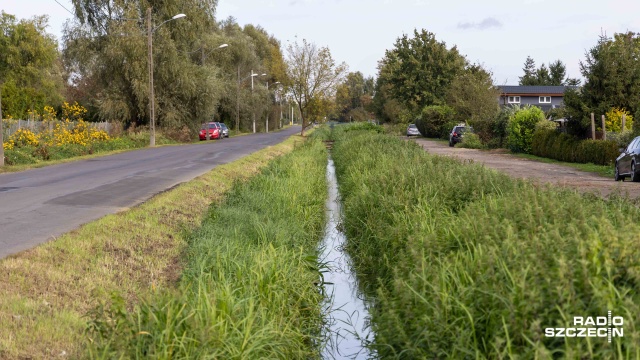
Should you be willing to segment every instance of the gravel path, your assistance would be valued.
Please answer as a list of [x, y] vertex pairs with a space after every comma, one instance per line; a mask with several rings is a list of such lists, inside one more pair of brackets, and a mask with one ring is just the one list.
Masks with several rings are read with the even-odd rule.
[[523, 178], [532, 180], [538, 183], [547, 183], [574, 188], [582, 192], [598, 194], [605, 197], [613, 193], [619, 193], [634, 199], [640, 197], [640, 183], [633, 183], [628, 180], [624, 182], [616, 182], [611, 178], [603, 177], [597, 174], [582, 171], [566, 166], [541, 162], [517, 157], [509, 154], [502, 150], [482, 151], [478, 150], [450, 147], [446, 142], [442, 142], [420, 138], [415, 140], [419, 144], [427, 151], [433, 154], [456, 157], [462, 160], [470, 160], [505, 173], [516, 178]]

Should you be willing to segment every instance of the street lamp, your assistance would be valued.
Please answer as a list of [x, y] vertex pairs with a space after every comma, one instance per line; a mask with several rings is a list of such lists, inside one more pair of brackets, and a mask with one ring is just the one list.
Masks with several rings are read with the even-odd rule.
[[147, 10], [147, 24], [148, 46], [149, 79], [150, 93], [150, 147], [155, 147], [155, 106], [153, 78], [153, 66], [152, 43], [152, 36], [155, 31], [161, 26], [166, 23], [170, 21], [175, 20], [186, 17], [186, 15], [181, 13], [174, 16], [172, 18], [161, 23], [155, 27], [152, 26], [152, 10], [150, 6]]
[[[209, 132], [208, 121], [205, 120], [205, 124], [204, 124], [206, 140], [210, 140], [210, 136]], [[210, 53], [216, 50], [228, 47], [229, 45], [225, 43], [213, 49], [208, 53]], [[202, 53], [202, 64], [204, 67], [205, 57], [204, 50], [204, 46], [201, 47]]]
[[[264, 76], [268, 75], [265, 73], [259, 74], [255, 74], [254, 75], [253, 70], [251, 70], [251, 77], [252, 95], [252, 101], [253, 99], [253, 95], [254, 83], [253, 78], [256, 76]], [[253, 111], [252, 117], [253, 133], [256, 133], [256, 125], [255, 112], [255, 108]]]
[[[265, 132], [268, 133], [269, 113], [270, 112], [267, 112], [266, 121], [266, 125]], [[269, 89], [269, 83], [267, 80], [266, 84], [267, 92]], [[275, 85], [280, 84], [279, 80], [278, 82], [273, 83], [270, 85]]]

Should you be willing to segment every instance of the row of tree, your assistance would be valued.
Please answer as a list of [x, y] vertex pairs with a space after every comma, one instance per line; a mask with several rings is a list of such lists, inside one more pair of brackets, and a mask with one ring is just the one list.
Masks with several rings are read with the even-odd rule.
[[498, 110], [497, 100], [499, 93], [493, 83], [491, 73], [478, 64], [471, 63], [461, 54], [455, 46], [448, 48], [446, 43], [438, 41], [434, 34], [424, 30], [415, 30], [412, 37], [406, 34], [396, 40], [395, 47], [387, 51], [378, 66], [378, 76], [375, 86], [375, 93], [371, 108], [382, 121], [393, 123], [417, 122], [419, 128], [426, 136], [440, 136], [442, 132], [454, 123], [469, 121], [478, 123], [494, 117]]
[[[216, 0], [123, 1], [119, 0], [73, 0], [75, 17], [65, 24], [60, 52], [55, 38], [46, 32], [47, 16], [19, 21], [13, 16], [3, 12], [0, 21], [0, 82], [4, 115], [25, 119], [31, 110], [40, 110], [46, 105], [60, 106], [63, 100], [76, 101], [89, 109], [88, 120], [121, 121], [127, 126], [148, 124], [150, 116], [149, 96], [148, 28], [152, 29], [154, 68], [153, 75], [156, 105], [156, 123], [163, 127], [197, 129], [204, 121], [223, 121], [235, 128], [251, 130], [257, 117], [258, 131], [266, 126], [264, 119], [270, 116], [269, 128], [278, 126], [281, 114], [287, 118], [289, 106], [295, 104], [305, 122], [322, 119], [335, 96], [335, 88], [345, 75], [346, 64], [336, 64], [327, 48], [305, 41], [292, 43], [286, 49], [286, 58], [279, 41], [262, 28], [251, 24], [241, 27], [232, 17], [218, 22], [215, 17]], [[181, 13], [186, 14], [185, 20], [166, 21]], [[148, 8], [151, 12], [149, 25]]]
[[[386, 52], [378, 67], [378, 76], [375, 82], [371, 102], [358, 102], [358, 96], [349, 96], [349, 89], [354, 88], [348, 80], [338, 90], [337, 103], [343, 104], [340, 109], [352, 110], [360, 106], [374, 113], [380, 120], [390, 123], [405, 123], [416, 122], [423, 133], [428, 136], [443, 136], [455, 122], [466, 122], [474, 126], [483, 141], [488, 142], [494, 137], [503, 138], [506, 119], [496, 100], [500, 94], [494, 85], [491, 73], [478, 64], [470, 63], [457, 49], [437, 40], [434, 34], [424, 30], [414, 30], [413, 36], [405, 34], [396, 40], [394, 47]], [[615, 109], [640, 118], [640, 34], [628, 32], [609, 37], [602, 35], [594, 47], [586, 51], [586, 59], [579, 64], [585, 84], [578, 79], [567, 77], [565, 64], [559, 60], [537, 67], [533, 58], [527, 57], [519, 85], [538, 86], [569, 86], [564, 95], [565, 108], [552, 110], [547, 116], [569, 118], [569, 132], [580, 137], [586, 136], [590, 126], [590, 113], [605, 114]], [[351, 93], [366, 95], [361, 86]], [[348, 79], [357, 79], [355, 72]], [[640, 127], [634, 132], [640, 134]], [[633, 122], [636, 127], [640, 122]]]
[[566, 66], [560, 59], [550, 63], [548, 67], [543, 63], [539, 68], [536, 68], [535, 61], [529, 55], [525, 62], [523, 70], [524, 74], [520, 79], [519, 85], [526, 86], [560, 86], [564, 85], [571, 86], [576, 86], [580, 85], [580, 80], [575, 78], [568, 78], [566, 75]]

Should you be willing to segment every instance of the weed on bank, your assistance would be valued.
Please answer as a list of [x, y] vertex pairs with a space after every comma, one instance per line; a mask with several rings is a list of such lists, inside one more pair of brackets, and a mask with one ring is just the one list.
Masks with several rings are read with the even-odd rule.
[[317, 357], [322, 320], [321, 307], [322, 295], [318, 287], [320, 272], [317, 263], [317, 245], [322, 233], [325, 219], [324, 206], [326, 195], [325, 171], [328, 156], [321, 142], [312, 140], [298, 146], [293, 152], [274, 161], [260, 174], [245, 183], [237, 184], [222, 203], [212, 207], [202, 226], [190, 236], [180, 285], [177, 291], [159, 291], [129, 312], [117, 296], [92, 312], [89, 330], [92, 346], [89, 354], [90, 358], [220, 358], [258, 358], [305, 359]]
[[[568, 358], [572, 359], [603, 358], [640, 358], [640, 215], [638, 208], [623, 198], [608, 200], [550, 188], [540, 188], [474, 164], [464, 164], [457, 160], [428, 154], [415, 144], [357, 127], [336, 126], [330, 136], [334, 139], [333, 152], [344, 210], [348, 252], [354, 261], [361, 285], [372, 304], [372, 329], [376, 337], [371, 346], [381, 358], [523, 358]], [[550, 337], [559, 328], [574, 328], [574, 317], [607, 317], [608, 311], [623, 319], [623, 336], [605, 337]]]

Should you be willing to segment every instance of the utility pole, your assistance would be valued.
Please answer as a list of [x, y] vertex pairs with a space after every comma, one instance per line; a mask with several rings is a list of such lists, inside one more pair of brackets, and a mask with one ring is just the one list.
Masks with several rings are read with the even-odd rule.
[[281, 129], [283, 126], [283, 112], [282, 101], [282, 97], [280, 94], [279, 98], [280, 112], [280, 117], [279, 128]]
[[240, 110], [239, 103], [240, 81], [240, 65], [238, 65], [237, 74], [237, 78], [238, 80], [237, 85], [236, 104], [236, 131], [239, 135], [239, 108]]
[[[252, 118], [253, 132], [255, 135], [256, 131], [256, 127], [255, 110], [253, 106], [252, 107]], [[254, 75], [253, 70], [251, 70], [251, 88], [252, 90], [251, 95], [251, 99], [253, 103], [253, 95], [254, 83], [253, 79]]]
[[153, 32], [152, 23], [152, 10], [150, 6], [147, 10], [147, 24], [148, 46], [149, 77], [150, 95], [150, 131], [151, 129], [150, 138], [150, 146], [153, 147], [155, 146], [155, 121], [154, 96], [153, 73], [153, 67], [152, 44], [152, 36]]

